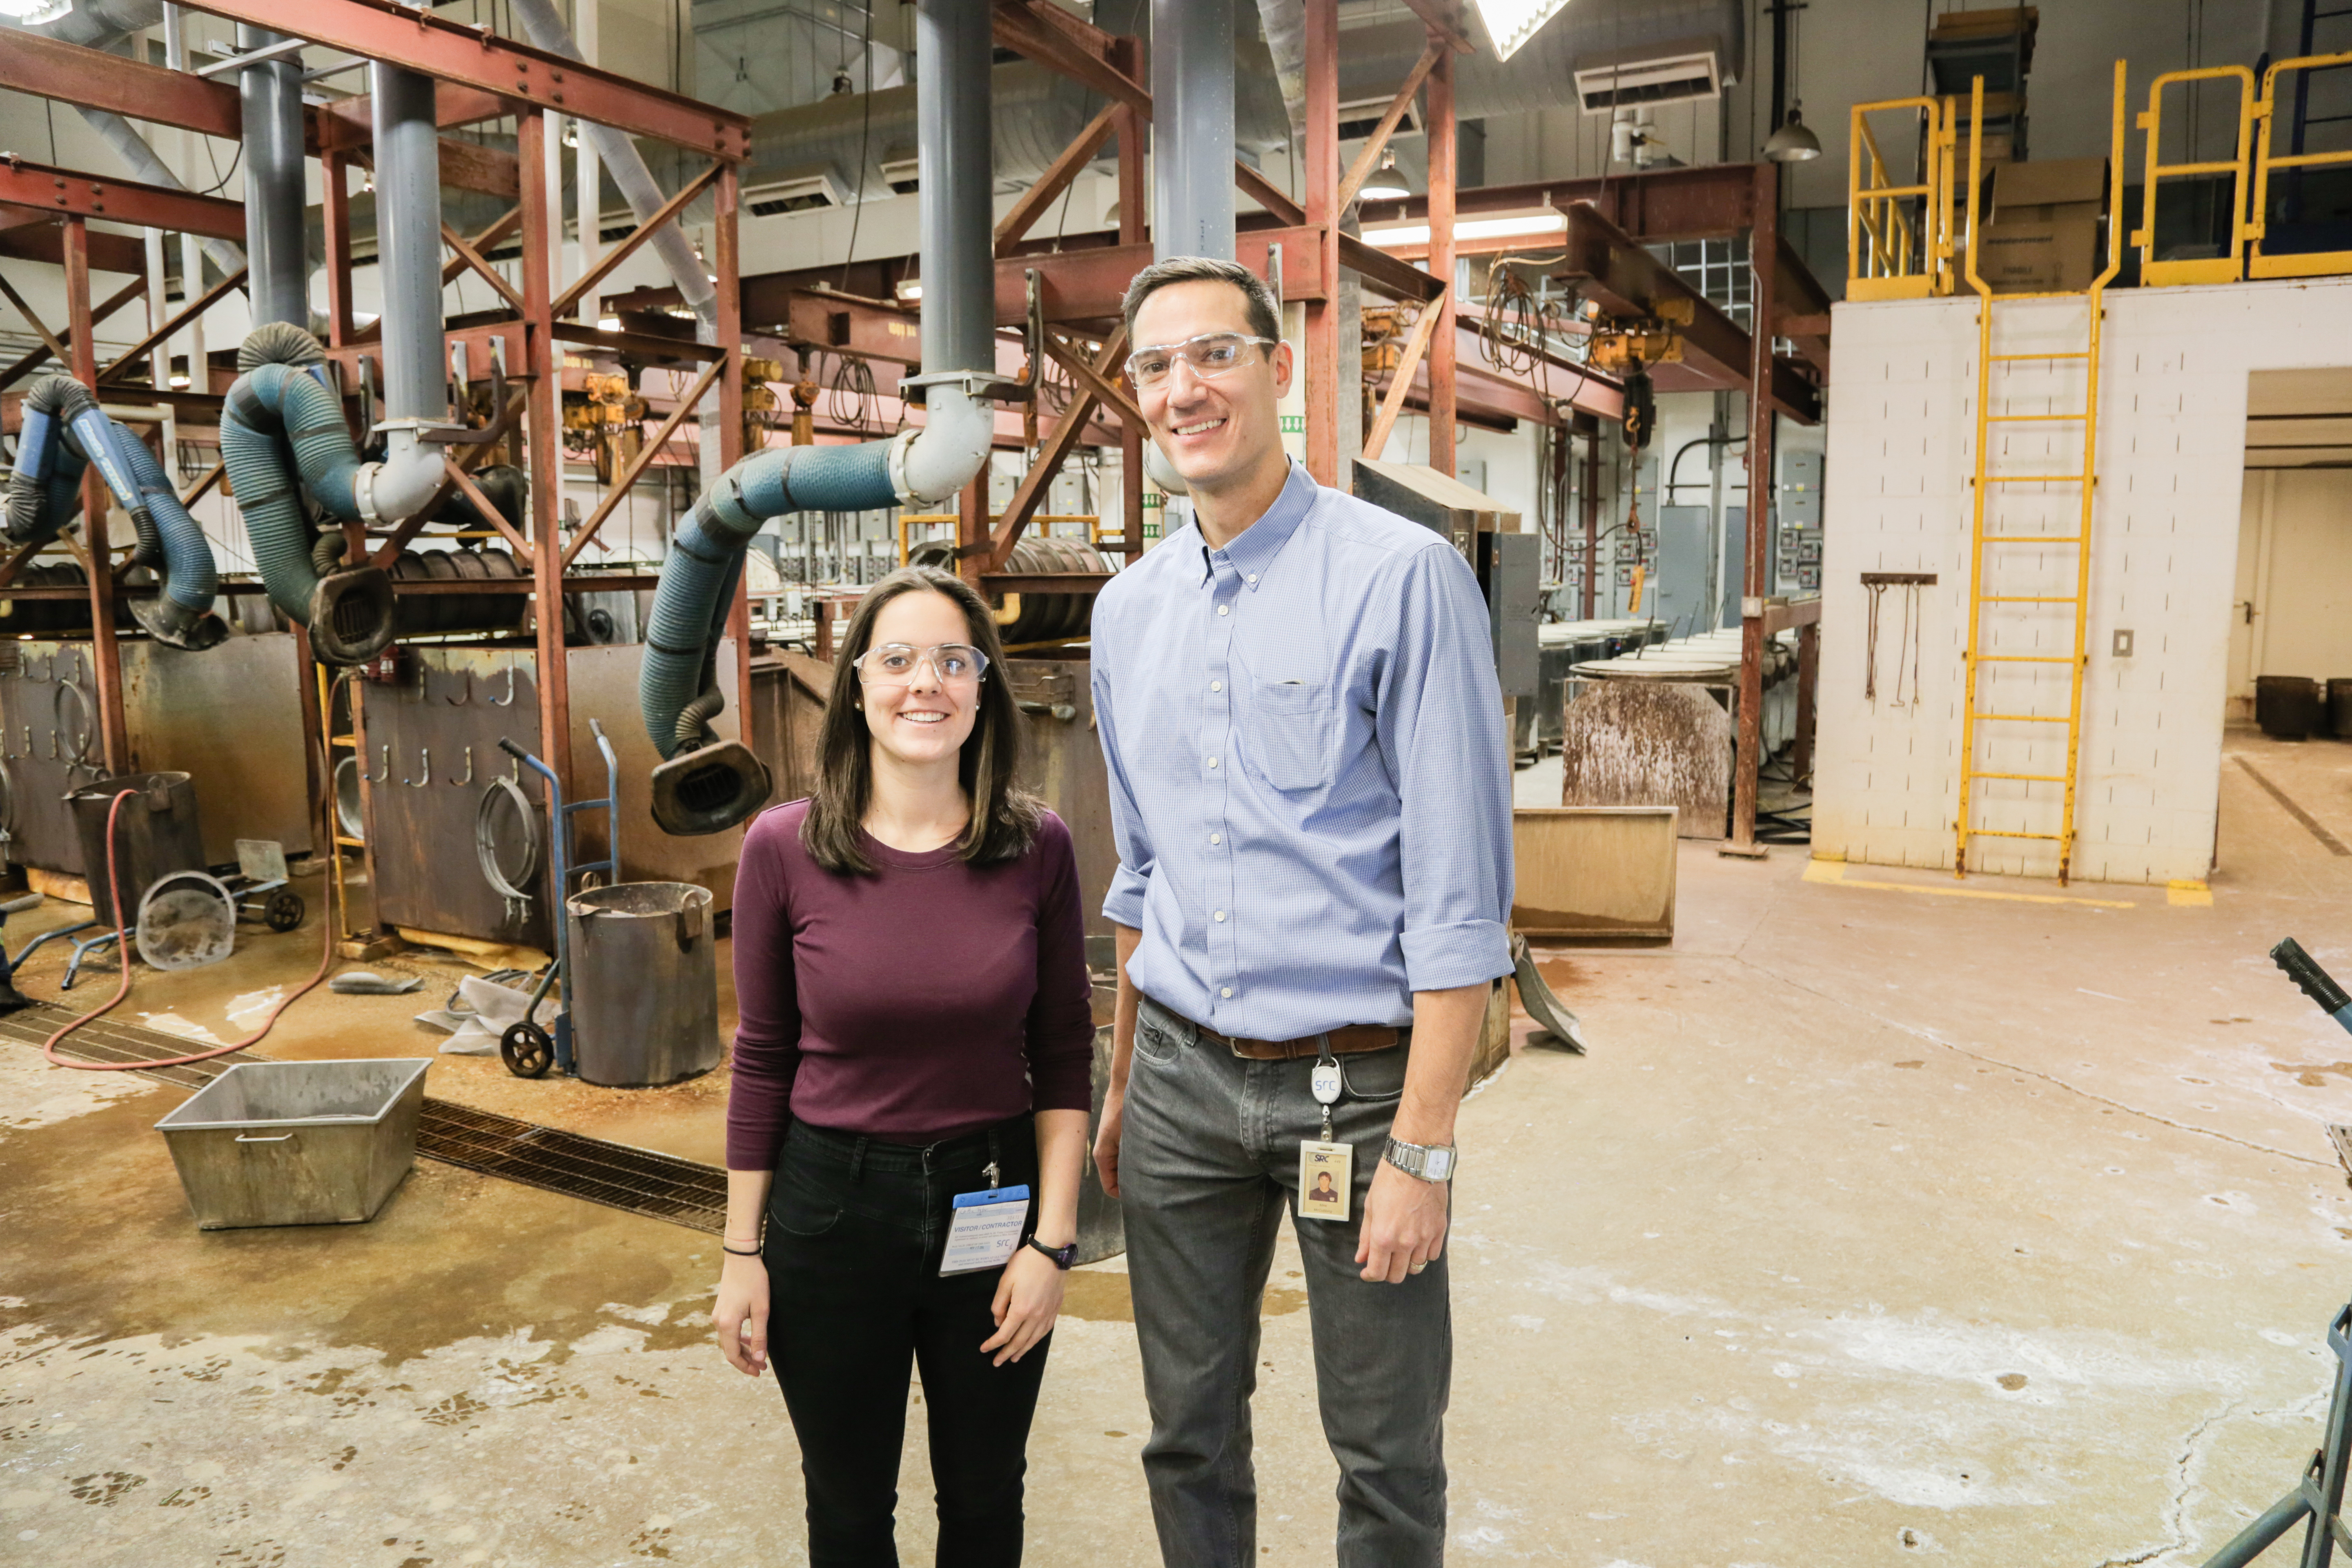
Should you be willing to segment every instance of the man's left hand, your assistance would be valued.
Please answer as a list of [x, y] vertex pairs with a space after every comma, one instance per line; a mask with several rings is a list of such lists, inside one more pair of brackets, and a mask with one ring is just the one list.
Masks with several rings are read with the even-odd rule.
[[1374, 1174], [1366, 1201], [1357, 1260], [1363, 1267], [1360, 1278], [1369, 1282], [1401, 1283], [1419, 1268], [1441, 1256], [1448, 1223], [1448, 1184], [1418, 1180], [1382, 1158]]

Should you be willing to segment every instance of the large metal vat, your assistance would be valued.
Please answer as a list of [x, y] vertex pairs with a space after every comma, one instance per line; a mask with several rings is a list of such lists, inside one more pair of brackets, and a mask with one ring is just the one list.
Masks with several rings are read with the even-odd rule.
[[[68, 798], [79, 835], [95, 918], [118, 928], [135, 919], [143, 893], [164, 875], [206, 868], [194, 787], [187, 773], [128, 773], [101, 779], [72, 793]], [[114, 817], [114, 842], [110, 886], [109, 817]], [[116, 797], [127, 795], [119, 813], [113, 811]]]
[[719, 1060], [713, 899], [709, 889], [685, 882], [620, 883], [582, 893], [568, 900], [570, 948], [564, 982], [578, 1074], [586, 1082], [613, 1087], [657, 1086], [710, 1070]]

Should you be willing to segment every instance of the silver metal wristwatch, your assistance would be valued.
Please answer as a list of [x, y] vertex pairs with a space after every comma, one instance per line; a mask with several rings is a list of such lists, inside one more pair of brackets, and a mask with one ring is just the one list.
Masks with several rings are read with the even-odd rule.
[[1391, 1136], [1387, 1141], [1384, 1156], [1386, 1161], [1414, 1178], [1434, 1184], [1450, 1183], [1458, 1159], [1456, 1148], [1449, 1145], [1427, 1146], [1407, 1142]]

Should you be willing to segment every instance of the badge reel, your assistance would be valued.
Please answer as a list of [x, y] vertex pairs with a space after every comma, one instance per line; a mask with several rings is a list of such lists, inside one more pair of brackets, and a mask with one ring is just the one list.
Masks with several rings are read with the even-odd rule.
[[1346, 1223], [1351, 1216], [1352, 1147], [1335, 1141], [1330, 1108], [1341, 1099], [1345, 1088], [1343, 1072], [1326, 1039], [1310, 1076], [1310, 1091], [1321, 1109], [1321, 1141], [1301, 1141], [1297, 1210], [1297, 1217]]
[[944, 1277], [1003, 1267], [1019, 1247], [1027, 1220], [1031, 1193], [1028, 1185], [1001, 1186], [1001, 1166], [992, 1160], [983, 1168], [989, 1183], [988, 1189], [957, 1194], [951, 1199], [952, 1220], [939, 1272]]

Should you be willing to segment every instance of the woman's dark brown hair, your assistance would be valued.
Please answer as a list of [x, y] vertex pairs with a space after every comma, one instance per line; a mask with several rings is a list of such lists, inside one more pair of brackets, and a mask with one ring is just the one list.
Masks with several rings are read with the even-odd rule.
[[820, 731], [818, 778], [800, 834], [803, 845], [819, 865], [837, 874], [869, 873], [875, 869], [859, 838], [871, 792], [871, 744], [855, 660], [868, 649], [878, 614], [893, 598], [913, 592], [938, 592], [956, 605], [967, 622], [970, 641], [988, 660], [977, 698], [973, 730], [961, 747], [958, 776], [971, 804], [971, 818], [957, 847], [961, 860], [987, 866], [1016, 859], [1031, 847], [1039, 826], [1043, 805], [1015, 781], [1022, 737], [1019, 713], [1009, 685], [994, 616], [976, 591], [960, 578], [932, 566], [915, 564], [892, 573], [869, 588], [845, 632]]

